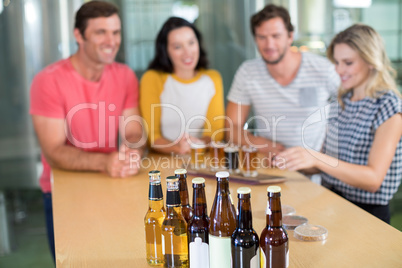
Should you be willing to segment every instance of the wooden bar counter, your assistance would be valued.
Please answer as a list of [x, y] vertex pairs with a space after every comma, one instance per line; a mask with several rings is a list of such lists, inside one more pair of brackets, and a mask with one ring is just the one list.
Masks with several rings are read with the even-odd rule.
[[[161, 170], [164, 199], [166, 194], [166, 177], [174, 174], [174, 170], [181, 167], [171, 156], [150, 155], [143, 162], [143, 167], [138, 175], [128, 178], [111, 178], [102, 173], [53, 171], [53, 205], [57, 267], [149, 267], [146, 261], [145, 246], [144, 217], [148, 207], [148, 172], [153, 169]], [[328, 229], [328, 237], [325, 241], [308, 242], [295, 239], [292, 231], [288, 231], [290, 252], [290, 267], [402, 267], [402, 233], [321, 186], [313, 183], [301, 174], [294, 172], [284, 172], [276, 170], [266, 170], [267, 173], [286, 176], [285, 182], [275, 184], [282, 188], [282, 205], [290, 205], [296, 209], [296, 214], [308, 218], [310, 224], [320, 225]], [[237, 208], [237, 187], [248, 186], [252, 189], [251, 196], [254, 228], [259, 236], [266, 222], [265, 210], [267, 203], [267, 185], [250, 185], [230, 181], [230, 189]], [[216, 189], [216, 179], [205, 177], [208, 212], [211, 208]], [[192, 192], [191, 181], [194, 176], [189, 175], [187, 179], [191, 205], [192, 203]]]

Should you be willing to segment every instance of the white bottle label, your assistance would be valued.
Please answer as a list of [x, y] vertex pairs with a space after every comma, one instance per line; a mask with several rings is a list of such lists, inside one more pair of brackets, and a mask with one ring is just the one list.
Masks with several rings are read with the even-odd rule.
[[162, 254], [165, 255], [165, 238], [163, 234], [161, 235], [162, 239]]
[[202, 242], [202, 240], [200, 237], [196, 237], [194, 241], [189, 244], [189, 248], [190, 266], [192, 268], [209, 268], [209, 245], [206, 243]]
[[266, 211], [266, 215], [272, 215], [272, 212], [269, 205], [269, 201], [267, 201]]
[[261, 251], [257, 250], [256, 254], [250, 261], [250, 268], [260, 268], [260, 252]]
[[209, 241], [210, 263], [210, 268], [231, 268], [231, 238], [229, 237], [219, 237], [211, 235], [209, 235]]

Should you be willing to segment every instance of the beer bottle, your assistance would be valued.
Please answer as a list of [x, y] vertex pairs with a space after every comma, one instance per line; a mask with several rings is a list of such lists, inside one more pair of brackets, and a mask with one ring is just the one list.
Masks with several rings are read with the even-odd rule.
[[233, 268], [260, 268], [259, 249], [259, 242], [257, 234], [253, 228], [252, 221], [252, 215], [250, 198], [251, 196], [251, 189], [248, 187], [242, 187], [237, 190], [238, 196], [238, 207], [237, 224], [236, 229], [233, 234], [231, 238], [232, 260]]
[[270, 186], [267, 188], [268, 194], [268, 202], [266, 212], [266, 222], [267, 226], [263, 230], [260, 237], [260, 250], [261, 268], [276, 267], [281, 268], [288, 267], [289, 263], [289, 251], [288, 236], [286, 231], [282, 225], [282, 216], [280, 196], [281, 196], [281, 188], [278, 186]]
[[180, 199], [178, 178], [174, 176], [168, 176], [167, 179], [166, 211], [166, 215], [162, 225], [162, 247], [164, 258], [164, 267], [174, 268], [175, 267], [188, 267], [188, 255], [187, 224], [182, 214]]
[[210, 262], [210, 268], [231, 268], [231, 236], [236, 228], [235, 215], [229, 195], [229, 172], [223, 171], [216, 173], [217, 183], [216, 193], [213, 204], [211, 209], [209, 229]]
[[189, 251], [189, 260], [191, 268], [209, 268], [209, 236], [208, 238], [209, 219], [207, 215], [207, 209], [205, 193], [205, 179], [200, 177], [192, 179], [193, 195], [193, 215], [189, 222], [188, 227]]
[[189, 204], [189, 197], [187, 183], [186, 179], [187, 177], [187, 170], [185, 169], [176, 169], [175, 171], [175, 175], [179, 180], [179, 190], [181, 203], [183, 216], [188, 224], [188, 223], [192, 216], [192, 209], [190, 205]]
[[165, 217], [165, 210], [163, 202], [163, 194], [161, 184], [160, 171], [154, 170], [149, 172], [149, 207], [144, 219], [145, 228], [146, 244], [146, 257], [148, 264], [153, 265], [162, 265], [163, 261], [162, 247], [161, 236], [161, 229], [162, 223]]

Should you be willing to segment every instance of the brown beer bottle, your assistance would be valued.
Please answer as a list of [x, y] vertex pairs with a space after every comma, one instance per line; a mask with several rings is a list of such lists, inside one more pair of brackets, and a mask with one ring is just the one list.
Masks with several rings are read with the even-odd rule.
[[210, 264], [210, 268], [231, 268], [231, 237], [236, 227], [236, 216], [230, 199], [229, 184], [229, 172], [223, 171], [216, 173], [217, 185], [215, 198], [211, 209], [209, 229]]
[[207, 215], [207, 209], [205, 193], [205, 179], [200, 177], [192, 179], [193, 195], [193, 215], [188, 224], [189, 255], [189, 262], [191, 268], [209, 268], [209, 229], [209, 219]]
[[250, 200], [251, 196], [251, 189], [248, 187], [242, 187], [237, 189], [238, 197], [238, 205], [237, 226], [231, 238], [232, 262], [233, 268], [260, 268], [259, 247], [259, 241], [258, 236], [254, 229], [253, 230], [252, 217], [251, 204]]
[[187, 177], [187, 170], [185, 169], [176, 169], [175, 171], [175, 175], [179, 180], [179, 190], [181, 203], [183, 216], [185, 219], [187, 223], [188, 223], [192, 216], [192, 209], [190, 205], [189, 204], [189, 197], [187, 183], [186, 179]]
[[187, 224], [182, 214], [180, 199], [178, 178], [174, 176], [169, 176], [167, 179], [167, 186], [166, 205], [167, 209], [165, 218], [162, 224], [162, 247], [164, 258], [164, 267], [174, 268], [175, 267], [188, 267], [188, 249], [187, 228]]
[[162, 265], [163, 263], [162, 245], [161, 238], [161, 228], [163, 221], [165, 217], [165, 210], [163, 202], [163, 194], [161, 184], [160, 171], [154, 170], [149, 172], [149, 207], [144, 219], [146, 240], [146, 257], [148, 264], [153, 265]]
[[267, 226], [263, 230], [260, 237], [260, 250], [261, 268], [284, 268], [289, 266], [289, 245], [287, 232], [282, 225], [282, 216], [280, 196], [281, 196], [281, 188], [278, 186], [270, 186], [267, 188], [268, 196], [268, 202], [266, 212], [266, 222]]

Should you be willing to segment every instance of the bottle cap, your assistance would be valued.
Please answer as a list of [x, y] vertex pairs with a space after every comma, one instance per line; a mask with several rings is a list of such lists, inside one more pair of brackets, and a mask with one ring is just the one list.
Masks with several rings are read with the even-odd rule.
[[281, 192], [281, 188], [278, 186], [269, 186], [267, 189], [268, 192], [277, 193]]
[[165, 179], [169, 182], [174, 182], [180, 180], [175, 176], [169, 176]]
[[217, 178], [228, 178], [229, 176], [229, 172], [225, 171], [219, 171], [221, 172], [217, 172], [216, 175]]
[[205, 179], [201, 177], [197, 177], [193, 179], [192, 182], [194, 184], [200, 184], [205, 183]]
[[187, 174], [187, 170], [185, 169], [177, 169], [173, 172], [176, 174]]
[[158, 170], [153, 170], [149, 172], [148, 175], [148, 176], [155, 175], [160, 175], [161, 172]]
[[251, 193], [251, 189], [248, 187], [241, 187], [237, 189], [237, 193], [240, 194], [249, 194]]

